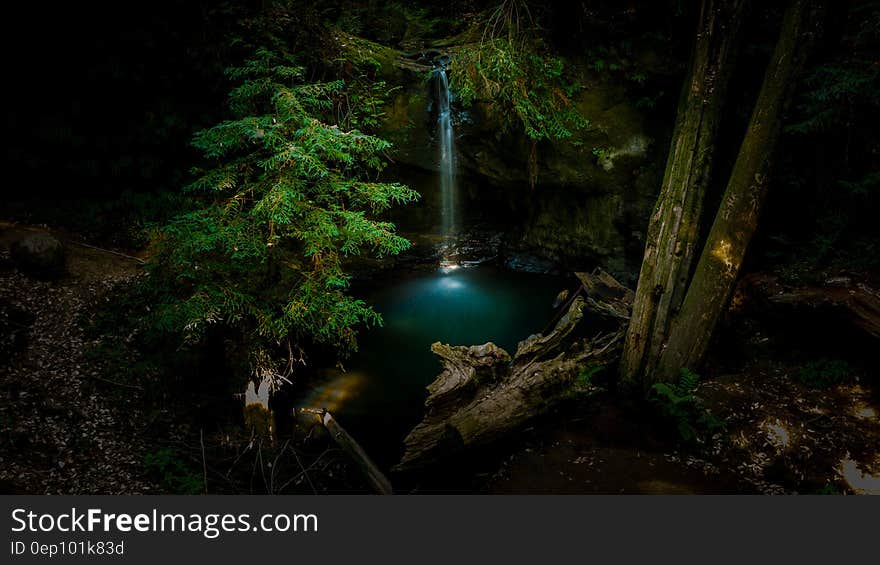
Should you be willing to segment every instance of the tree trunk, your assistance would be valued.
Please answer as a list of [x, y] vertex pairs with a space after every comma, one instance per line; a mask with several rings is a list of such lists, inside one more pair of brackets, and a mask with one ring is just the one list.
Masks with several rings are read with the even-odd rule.
[[703, 0], [698, 25], [690, 72], [680, 96], [677, 119], [658, 201], [650, 221], [645, 252], [620, 367], [621, 380], [624, 385], [632, 382], [651, 367], [666, 339], [670, 320], [681, 304], [687, 285], [699, 235], [699, 222], [704, 198], [710, 178], [723, 100], [732, 71], [745, 0]]
[[747, 247], [755, 231], [765, 195], [772, 164], [772, 157], [781, 129], [784, 105], [791, 93], [795, 77], [803, 65], [809, 46], [817, 32], [819, 6], [823, 0], [793, 0], [786, 13], [778, 40], [721, 204], [679, 313], [676, 317], [653, 375], [654, 380], [675, 380], [683, 367], [695, 368], [702, 362], [712, 334], [733, 291]]
[[[577, 394], [588, 394], [594, 389], [587, 379], [577, 379], [580, 372], [589, 368], [593, 373], [618, 359], [633, 293], [602, 272], [596, 275], [578, 274], [584, 284], [565, 306], [565, 313], [547, 335], [534, 335], [519, 343], [513, 361], [507, 352], [492, 343], [476, 346], [454, 346], [438, 343], [432, 344], [432, 350], [441, 360], [443, 369], [439, 377], [428, 386], [429, 396], [425, 403], [426, 415], [405, 440], [406, 451], [396, 470], [407, 470], [422, 467], [460, 451], [488, 444], [521, 428], [525, 423]], [[583, 338], [579, 325], [588, 311], [610, 321], [613, 329], [592, 339]]]

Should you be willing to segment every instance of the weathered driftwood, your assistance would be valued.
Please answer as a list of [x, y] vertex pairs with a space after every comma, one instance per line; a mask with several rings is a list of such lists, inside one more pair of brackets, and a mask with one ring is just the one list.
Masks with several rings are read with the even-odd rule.
[[[429, 396], [425, 403], [426, 415], [405, 440], [405, 453], [396, 470], [405, 470], [426, 466], [444, 457], [466, 449], [488, 444], [514, 431], [560, 402], [579, 392], [590, 393], [591, 385], [578, 382], [577, 375], [587, 366], [601, 366], [615, 362], [618, 358], [633, 294], [604, 272], [593, 274], [577, 273], [583, 285], [563, 306], [565, 312], [547, 335], [536, 334], [519, 343], [513, 360], [505, 350], [491, 343], [475, 346], [454, 346], [438, 343], [432, 344], [432, 350], [441, 360], [443, 368], [438, 378], [428, 386]], [[579, 330], [582, 319], [590, 312], [617, 321], [617, 327], [592, 338], [584, 338]]]
[[321, 425], [325, 428], [336, 443], [359, 467], [372, 488], [378, 493], [388, 495], [393, 494], [392, 485], [386, 476], [370, 458], [353, 437], [335, 420], [330, 412], [322, 409], [306, 408], [298, 410], [300, 414], [312, 416]]

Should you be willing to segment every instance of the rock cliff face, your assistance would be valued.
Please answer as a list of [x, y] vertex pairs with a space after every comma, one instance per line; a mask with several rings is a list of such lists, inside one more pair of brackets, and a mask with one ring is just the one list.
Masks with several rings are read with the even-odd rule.
[[[566, 142], [540, 142], [536, 150], [538, 175], [535, 188], [529, 186], [528, 162], [531, 146], [526, 136], [502, 133], [497, 111], [491, 102], [480, 102], [469, 108], [453, 107], [460, 190], [466, 207], [495, 207], [493, 214], [516, 219], [517, 230], [511, 234], [509, 248], [518, 252], [549, 259], [566, 268], [583, 268], [599, 265], [615, 273], [627, 282], [636, 276], [644, 244], [643, 235], [662, 177], [668, 132], [651, 130], [640, 110], [628, 98], [622, 85], [585, 78], [579, 82], [587, 84], [574, 101], [591, 124]], [[437, 52], [407, 54], [382, 47], [375, 59], [382, 63], [381, 71], [388, 84], [399, 85], [386, 106], [384, 123], [379, 134], [394, 144], [393, 159], [400, 164], [431, 171], [438, 170], [435, 130], [436, 118], [432, 108], [435, 96], [429, 67]], [[435, 199], [429, 186], [419, 186], [426, 206]]]

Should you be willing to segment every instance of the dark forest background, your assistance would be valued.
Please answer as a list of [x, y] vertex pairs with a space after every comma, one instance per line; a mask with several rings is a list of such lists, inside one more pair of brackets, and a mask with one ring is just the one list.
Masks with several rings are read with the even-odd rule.
[[[280, 41], [312, 62], [313, 72], [321, 72], [322, 36], [330, 26], [348, 26], [369, 39], [398, 47], [416, 20], [426, 40], [451, 36], [466, 26], [469, 18], [494, 3], [476, 1], [419, 4], [371, 2], [237, 2], [164, 0], [150, 3], [12, 3], [5, 19], [7, 163], [4, 215], [40, 222], [58, 223], [122, 245], [143, 244], [143, 226], [165, 217], [180, 204], [176, 196], [197, 156], [188, 143], [194, 133], [223, 118], [228, 84], [223, 69], [242, 60], [258, 45]], [[788, 119], [788, 132], [782, 144], [778, 186], [772, 189], [762, 248], [771, 253], [802, 256], [804, 244], [819, 262], [847, 253], [847, 260], [877, 264], [872, 232], [877, 211], [878, 16], [876, 3], [850, 1], [836, 4], [827, 16], [826, 35], [802, 79]], [[566, 57], [581, 54], [596, 46], [635, 37], [655, 37], [672, 65], [653, 74], [644, 88], [666, 93], [650, 112], [671, 127], [677, 92], [691, 46], [696, 2], [582, 2], [563, 5], [534, 1], [531, 13], [556, 51]], [[755, 5], [733, 83], [735, 96], [727, 104], [725, 129], [732, 159], [770, 50], [782, 8], [778, 2]]]

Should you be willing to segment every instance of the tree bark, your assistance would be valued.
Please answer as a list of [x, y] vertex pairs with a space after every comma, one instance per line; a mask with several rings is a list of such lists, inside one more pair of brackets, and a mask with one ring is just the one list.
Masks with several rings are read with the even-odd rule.
[[749, 243], [755, 231], [766, 192], [772, 164], [772, 155], [781, 131], [784, 106], [792, 91], [794, 81], [805, 61], [809, 47], [817, 33], [821, 0], [793, 0], [786, 13], [778, 41], [769, 65], [741, 147], [720, 206], [679, 313], [675, 319], [652, 376], [654, 380], [675, 380], [683, 368], [696, 368], [702, 362], [712, 334], [733, 291]]
[[[432, 350], [441, 360], [444, 368], [438, 378], [428, 386], [429, 396], [425, 403], [426, 415], [405, 440], [406, 451], [396, 470], [408, 470], [423, 467], [458, 452], [488, 444], [519, 429], [527, 422], [575, 395], [589, 394], [593, 389], [591, 384], [577, 379], [579, 372], [589, 367], [595, 371], [617, 361], [633, 294], [607, 274], [601, 272], [596, 275], [578, 274], [584, 286], [568, 303], [564, 314], [548, 335], [536, 334], [519, 343], [513, 361], [506, 351], [492, 343], [476, 346], [454, 346], [438, 343], [432, 344]], [[590, 339], [580, 337], [580, 323], [588, 311], [610, 321], [613, 329]]]
[[651, 218], [647, 236], [646, 247], [620, 366], [621, 381], [625, 385], [633, 382], [642, 374], [650, 371], [666, 339], [670, 320], [681, 304], [690, 274], [700, 230], [699, 223], [704, 197], [710, 180], [724, 96], [732, 72], [745, 0], [703, 0], [698, 25], [690, 72], [682, 90], [674, 132], [658, 201]]

